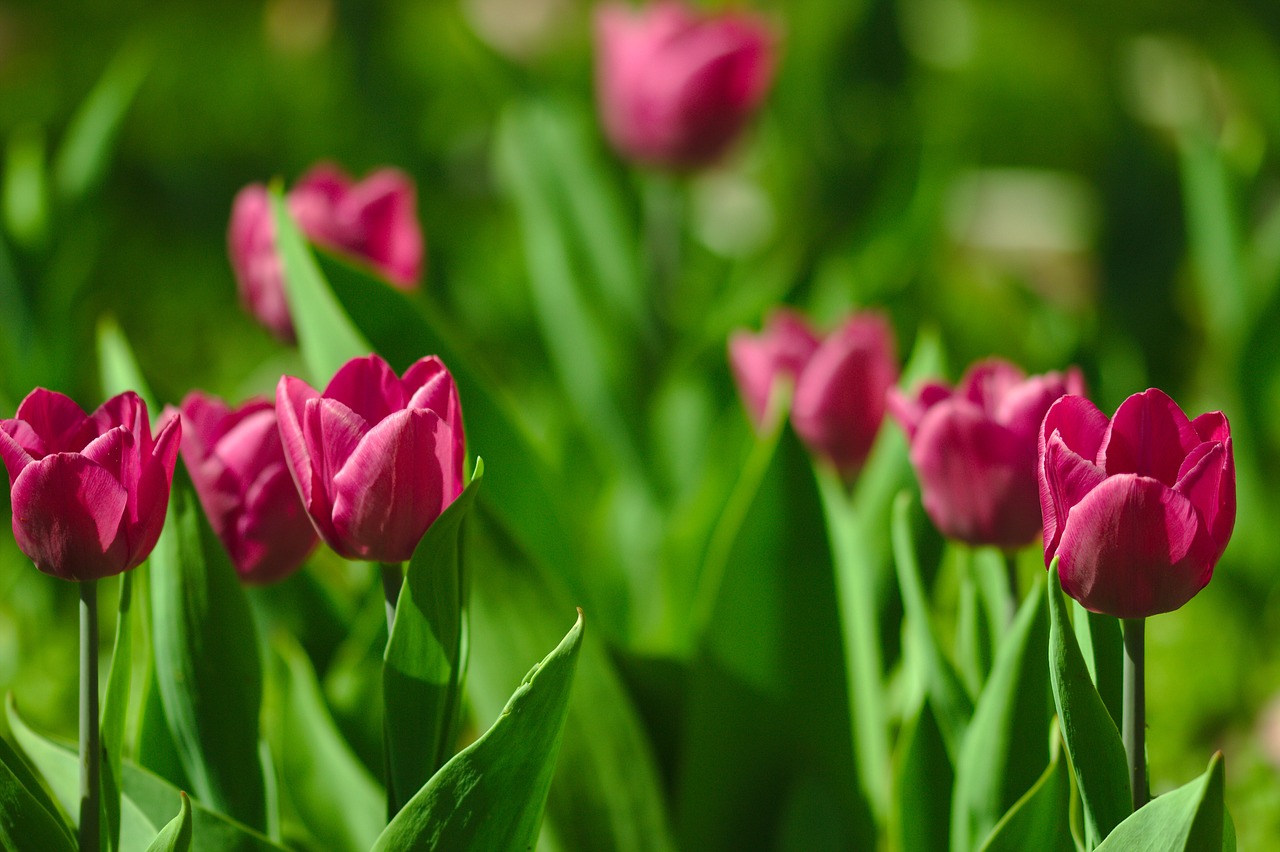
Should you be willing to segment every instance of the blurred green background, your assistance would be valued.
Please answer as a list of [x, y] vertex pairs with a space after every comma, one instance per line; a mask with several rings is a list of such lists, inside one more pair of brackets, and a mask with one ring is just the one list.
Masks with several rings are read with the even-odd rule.
[[[356, 175], [393, 163], [416, 178], [429, 261], [420, 299], [475, 351], [555, 458], [572, 458], [575, 439], [530, 289], [522, 226], [492, 151], [502, 117], [514, 103], [550, 103], [586, 136], [585, 152], [621, 198], [623, 219], [639, 233], [648, 202], [676, 184], [686, 228], [676, 289], [656, 296], [661, 330], [649, 360], [679, 350], [682, 370], [649, 371], [623, 410], [640, 423], [641, 447], [679, 470], [719, 451], [718, 470], [733, 469], [749, 436], [724, 365], [724, 337], [737, 325], [757, 326], [767, 307], [785, 300], [830, 323], [851, 306], [879, 305], [892, 315], [904, 355], [922, 326], [939, 329], [952, 379], [973, 359], [996, 353], [1036, 371], [1080, 363], [1101, 409], [1155, 384], [1193, 413], [1221, 407], [1232, 420], [1240, 480], [1239, 525], [1211, 585], [1182, 610], [1148, 622], [1149, 752], [1156, 793], [1198, 775], [1213, 749], [1226, 753], [1228, 802], [1244, 848], [1260, 849], [1280, 832], [1280, 590], [1271, 539], [1280, 499], [1280, 187], [1280, 5], [1256, 0], [1060, 4], [1039, 0], [784, 0], [755, 3], [782, 31], [779, 77], [761, 120], [720, 168], [672, 183], [615, 161], [594, 125], [589, 4], [567, 0], [281, 0], [234, 2], [0, 2], [0, 119], [4, 236], [0, 271], [0, 415], [37, 384], [68, 392], [89, 409], [101, 400], [93, 339], [102, 316], [116, 318], [159, 398], [173, 403], [197, 386], [233, 399], [273, 390], [277, 376], [303, 367], [240, 309], [224, 243], [232, 197], [242, 185], [279, 176], [289, 183], [318, 160], [335, 160]], [[0, 685], [49, 728], [74, 728], [74, 593], [26, 564], [7, 533], [0, 537]], [[606, 619], [600, 631], [621, 647], [642, 648], [644, 631]], [[697, 375], [692, 396], [678, 378]]]

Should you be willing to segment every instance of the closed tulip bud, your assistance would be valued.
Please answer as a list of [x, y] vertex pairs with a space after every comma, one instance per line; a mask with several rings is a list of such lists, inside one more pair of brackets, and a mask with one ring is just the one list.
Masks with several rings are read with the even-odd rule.
[[1233, 531], [1236, 510], [1235, 471], [1229, 423], [1220, 411], [1211, 412], [1190, 420], [1172, 399], [1158, 389], [1150, 389], [1123, 402], [1111, 421], [1082, 396], [1067, 396], [1054, 403], [1044, 419], [1040, 433], [1039, 472], [1046, 566], [1057, 556], [1062, 588], [1089, 610], [1127, 619], [1142, 618], [1180, 608], [1208, 583]]
[[[425, 251], [423, 237], [416, 213], [416, 193], [412, 181], [400, 171], [384, 167], [357, 183], [334, 166], [323, 164], [311, 169], [286, 196], [286, 203], [301, 232], [313, 242], [366, 263], [395, 286], [408, 291], [416, 287], [421, 275]], [[263, 185], [255, 184], [242, 189], [234, 201], [228, 236], [229, 254], [244, 306], [270, 331], [285, 342], [294, 342], [295, 335], [284, 290], [282, 268], [275, 244], [275, 230], [269, 196]]]
[[811, 452], [829, 462], [849, 481], [859, 472], [870, 451], [884, 418], [886, 394], [896, 381], [898, 373], [893, 332], [886, 320], [877, 314], [854, 314], [823, 341], [799, 374], [791, 415], [794, 430]]
[[737, 13], [703, 15], [678, 2], [658, 2], [639, 12], [619, 2], [602, 5], [595, 17], [597, 98], [605, 133], [622, 156], [647, 164], [676, 168], [697, 168], [711, 163], [728, 149], [764, 100], [774, 74], [774, 37], [767, 24], [756, 16]]
[[789, 310], [779, 310], [770, 316], [762, 332], [756, 335], [742, 329], [731, 335], [728, 348], [730, 365], [740, 394], [754, 425], [759, 429], [764, 425], [769, 401], [777, 380], [785, 378], [794, 383], [820, 344], [819, 338], [801, 315]]
[[178, 418], [167, 418], [153, 440], [145, 403], [132, 391], [111, 398], [89, 416], [67, 396], [38, 387], [22, 401], [14, 418], [0, 422], [0, 453], [10, 478], [14, 536], [19, 548], [44, 572], [67, 580], [88, 581], [116, 575], [143, 562], [154, 547], [163, 526], [182, 428]]
[[306, 510], [322, 539], [342, 557], [391, 563], [408, 560], [427, 529], [463, 489], [464, 437], [460, 404], [452, 376], [436, 356], [420, 359], [400, 377], [376, 354], [348, 361], [320, 394], [297, 377], [282, 376], [277, 389], [276, 407], [286, 459]]
[[181, 452], [199, 498], [212, 527], [224, 545], [242, 581], [257, 584], [279, 581], [295, 571], [318, 543], [317, 535], [301, 502], [284, 455], [274, 405], [262, 399], [252, 400], [234, 411], [219, 399], [193, 392], [185, 398], [180, 409], [184, 425]]
[[973, 365], [954, 390], [937, 383], [925, 383], [912, 398], [894, 389], [889, 396], [889, 409], [908, 435], [911, 459], [921, 485], [923, 505], [934, 524], [945, 536], [974, 545], [993, 545], [1010, 550], [1027, 544], [1041, 531], [1042, 525], [1036, 469], [1040, 423], [1051, 405], [1066, 393], [1083, 394], [1083, 381], [1078, 370], [1027, 377], [1018, 367], [996, 358]]

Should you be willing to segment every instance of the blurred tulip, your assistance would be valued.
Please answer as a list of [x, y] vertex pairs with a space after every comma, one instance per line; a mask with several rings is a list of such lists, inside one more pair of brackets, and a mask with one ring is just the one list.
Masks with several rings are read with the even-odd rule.
[[753, 15], [734, 13], [703, 15], [678, 2], [663, 1], [638, 11], [620, 2], [601, 6], [595, 17], [597, 98], [605, 133], [622, 156], [644, 163], [673, 168], [697, 168], [713, 162], [730, 147], [762, 102], [770, 86], [774, 71], [774, 35], [764, 21]]
[[1041, 427], [1039, 472], [1046, 565], [1057, 555], [1063, 589], [1088, 609], [1128, 620], [1179, 609], [1207, 584], [1230, 538], [1236, 515], [1235, 471], [1229, 422], [1218, 410], [1189, 420], [1173, 400], [1156, 388], [1129, 397], [1110, 420], [1085, 398], [1065, 396], [1050, 408]]
[[820, 341], [803, 316], [793, 311], [782, 309], [772, 314], [759, 335], [742, 330], [732, 333], [729, 342], [729, 360], [741, 397], [757, 430], [763, 427], [771, 394], [777, 379], [785, 377], [794, 382], [819, 346]]
[[[416, 194], [412, 181], [399, 170], [384, 168], [374, 172], [357, 184], [333, 165], [321, 164], [309, 171], [286, 196], [288, 207], [303, 234], [317, 244], [366, 262], [395, 286], [407, 290], [415, 288], [421, 275], [425, 248], [416, 210]], [[275, 231], [268, 192], [260, 183], [243, 188], [234, 201], [228, 236], [229, 254], [244, 305], [278, 338], [291, 343], [295, 338], [284, 290], [281, 265], [275, 246]]]
[[242, 581], [255, 584], [275, 582], [296, 571], [318, 542], [317, 535], [303, 506], [285, 460], [274, 405], [263, 399], [252, 400], [234, 411], [219, 399], [193, 392], [185, 398], [180, 409], [184, 424], [181, 452], [202, 505], [213, 528], [227, 550]]
[[925, 383], [912, 398], [895, 389], [889, 393], [889, 409], [905, 431], [911, 446], [910, 457], [920, 481], [924, 507], [936, 527], [947, 537], [975, 545], [993, 545], [1009, 550], [1031, 543], [1042, 527], [1036, 467], [1040, 423], [1051, 404], [1066, 393], [1083, 394], [1083, 380], [1078, 370], [1027, 377], [1018, 367], [997, 358], [973, 364], [954, 391], [939, 383]]
[[179, 418], [167, 418], [153, 441], [145, 403], [131, 391], [109, 399], [90, 416], [63, 394], [38, 387], [21, 402], [14, 418], [0, 422], [0, 451], [10, 479], [14, 537], [20, 549], [44, 572], [66, 580], [87, 581], [116, 575], [141, 563], [155, 546], [164, 522], [181, 431]]
[[277, 389], [276, 409], [287, 462], [305, 507], [322, 539], [342, 557], [391, 563], [408, 560], [427, 529], [463, 489], [464, 435], [459, 400], [452, 376], [436, 356], [420, 359], [400, 377], [376, 354], [345, 363], [321, 394], [296, 377], [282, 376]]

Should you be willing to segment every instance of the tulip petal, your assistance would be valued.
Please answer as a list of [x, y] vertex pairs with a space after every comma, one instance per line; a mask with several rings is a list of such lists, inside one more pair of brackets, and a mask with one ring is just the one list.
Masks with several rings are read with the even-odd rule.
[[29, 439], [26, 435], [14, 435], [25, 448], [41, 456], [61, 452], [77, 452], [100, 431], [90, 425], [88, 416], [73, 400], [63, 394], [43, 388], [35, 388], [19, 404], [14, 419], [25, 423], [30, 432], [39, 438], [39, 445], [33, 446], [28, 443]]
[[25, 467], [34, 461], [33, 456], [12, 435], [10, 430], [17, 432], [30, 431], [22, 421], [10, 420], [0, 423], [0, 457], [5, 465], [9, 478], [11, 486]]
[[370, 430], [344, 465], [333, 477], [334, 498], [333, 522], [336, 533], [345, 547], [344, 556], [395, 563], [409, 559], [429, 525], [455, 495], [445, 495], [450, 484], [442, 480], [441, 471], [450, 469], [454, 435], [434, 411], [411, 409], [396, 413]]
[[224, 538], [239, 576], [246, 582], [260, 584], [278, 581], [298, 568], [318, 543], [316, 532], [300, 501], [292, 479], [284, 464], [277, 462], [263, 468], [260, 475], [244, 493], [243, 506], [235, 523], [234, 534]]
[[233, 476], [241, 491], [258, 476], [263, 468], [281, 459], [282, 453], [276, 414], [273, 408], [264, 403], [260, 405], [251, 405], [224, 418], [227, 425], [212, 450], [211, 455], [216, 457], [220, 465]]
[[375, 354], [364, 357], [352, 359], [340, 368], [326, 387], [323, 393], [324, 398], [340, 402], [370, 425], [377, 424], [391, 414], [405, 408], [405, 395], [399, 378], [384, 360]]
[[896, 387], [889, 390], [886, 399], [887, 412], [894, 417], [906, 434], [909, 441], [913, 440], [921, 420], [930, 408], [951, 398], [953, 392], [946, 385], [935, 381], [929, 381], [920, 385], [916, 390], [914, 396], [907, 394]]
[[1049, 408], [1057, 399], [1069, 393], [1079, 394], [1083, 388], [1078, 370], [1073, 369], [1066, 374], [1054, 372], [1030, 377], [1015, 386], [1008, 388], [1004, 397], [996, 401], [993, 413], [995, 421], [1004, 425], [1020, 440], [1032, 444], [1037, 443], [1040, 427]]
[[1170, 487], [1175, 483], [1180, 465], [1188, 453], [1202, 442], [1188, 418], [1171, 398], [1158, 389], [1152, 388], [1140, 394], [1132, 395], [1121, 404], [1110, 424], [1099, 451], [1098, 462], [1110, 475], [1129, 473], [1152, 477]]
[[1213, 564], [1205, 560], [1199, 548], [1192, 548], [1200, 531], [1197, 514], [1189, 499], [1153, 478], [1130, 474], [1111, 475], [1070, 510], [1058, 550], [1059, 570], [1064, 590], [1088, 609], [1121, 618], [1141, 618], [1180, 608], [1209, 582]]
[[96, 579], [116, 574], [126, 569], [126, 544], [119, 534], [128, 499], [125, 489], [109, 472], [84, 456], [71, 453], [57, 453], [28, 465], [14, 483], [12, 493], [14, 537], [20, 549], [44, 572], [68, 580]]
[[1202, 444], [1189, 454], [1180, 471], [1175, 489], [1187, 496], [1200, 515], [1213, 546], [1208, 560], [1215, 563], [1225, 549], [1234, 526], [1236, 507], [1234, 465], [1230, 457], [1230, 438], [1225, 444], [1216, 442]]
[[315, 466], [320, 460], [314, 460], [303, 429], [303, 420], [308, 404], [319, 397], [318, 393], [305, 382], [295, 377], [282, 376], [277, 386], [276, 405], [278, 425], [287, 463], [305, 505], [309, 507], [313, 505], [315, 495], [322, 491], [323, 487], [318, 481]]
[[995, 415], [1001, 401], [1015, 388], [1025, 380], [1025, 373], [1015, 365], [998, 358], [991, 358], [976, 363], [969, 368], [956, 389], [956, 394], [968, 400], [989, 414]]
[[1046, 567], [1050, 563], [1059, 543], [1062, 526], [1072, 508], [1105, 479], [1106, 473], [1087, 458], [1082, 457], [1069, 448], [1056, 429], [1047, 442], [1040, 464], [1039, 488], [1043, 525], [1043, 533]]
[[1212, 411], [1199, 416], [1192, 421], [1192, 426], [1202, 441], [1208, 442], [1215, 441], [1226, 441], [1230, 436], [1230, 428], [1227, 419], [1221, 411]]
[[181, 440], [182, 421], [177, 416], [163, 420], [158, 424], [160, 428], [150, 455], [141, 458], [141, 468], [135, 485], [128, 486], [132, 489], [128, 521], [126, 528], [129, 551], [127, 569], [140, 564], [153, 549], [162, 531], [170, 495], [177, 453]]
[[412, 179], [396, 169], [382, 169], [372, 174], [353, 188], [341, 206], [343, 218], [349, 216], [360, 240], [358, 253], [367, 258], [395, 284], [403, 288], [413, 288], [420, 276], [424, 250], [422, 232], [418, 223], [416, 193]]
[[783, 309], [775, 312], [769, 317], [762, 332], [757, 335], [744, 331], [738, 331], [731, 335], [728, 346], [730, 365], [741, 397], [754, 424], [759, 428], [763, 423], [775, 381], [782, 376], [795, 380], [820, 346], [819, 340], [804, 318], [794, 311]]
[[[230, 408], [220, 399], [194, 390], [183, 399], [180, 410], [184, 423], [183, 431], [182, 452], [189, 467], [193, 467], [208, 456], [217, 443], [233, 424], [229, 419], [232, 413]], [[264, 400], [261, 405], [271, 407]]]
[[1042, 423], [1038, 444], [1039, 457], [1043, 458], [1047, 438], [1057, 431], [1068, 449], [1085, 459], [1098, 460], [1099, 449], [1106, 434], [1109, 422], [1107, 417], [1091, 402], [1083, 396], [1068, 395], [1062, 397], [1049, 408]]

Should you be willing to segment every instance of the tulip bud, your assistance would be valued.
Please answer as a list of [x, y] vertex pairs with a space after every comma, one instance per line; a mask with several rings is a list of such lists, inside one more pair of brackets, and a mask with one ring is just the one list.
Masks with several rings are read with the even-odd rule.
[[895, 389], [889, 393], [889, 409], [907, 434], [911, 446], [910, 457], [921, 485], [923, 504], [933, 523], [945, 536], [974, 545], [993, 545], [1010, 550], [1028, 544], [1042, 528], [1036, 472], [1036, 457], [1040, 422], [1052, 403], [1066, 393], [1083, 394], [1083, 381], [1078, 370], [1028, 377], [1017, 367], [997, 358], [973, 364], [954, 391], [938, 383], [923, 384], [913, 399]]
[[216, 398], [192, 392], [182, 402], [183, 434], [181, 452], [199, 498], [212, 527], [221, 540], [243, 582], [258, 584], [279, 581], [295, 571], [319, 541], [289, 472], [280, 437], [274, 405], [262, 399], [252, 400], [234, 411]]
[[463, 489], [464, 437], [460, 404], [452, 376], [436, 356], [420, 359], [400, 377], [376, 354], [348, 361], [320, 394], [298, 378], [283, 376], [277, 388], [276, 410], [287, 463], [308, 514], [322, 539], [343, 558], [398, 563], [409, 559], [426, 530]]
[[761, 333], [756, 335], [744, 330], [736, 331], [729, 339], [729, 361], [741, 396], [754, 425], [759, 429], [763, 427], [770, 398], [778, 378], [787, 378], [794, 382], [819, 346], [819, 339], [804, 318], [796, 312], [783, 309], [772, 314]]
[[791, 415], [793, 428], [811, 452], [827, 460], [849, 481], [858, 473], [870, 452], [884, 417], [886, 393], [898, 379], [893, 330], [884, 318], [875, 314], [854, 314], [824, 340], [799, 374]]
[[116, 575], [141, 563], [155, 546], [164, 522], [181, 431], [179, 418], [167, 418], [153, 441], [145, 403], [131, 391], [109, 399], [91, 415], [60, 393], [37, 387], [21, 402], [14, 418], [0, 422], [0, 453], [10, 478], [14, 536], [19, 548], [44, 572], [67, 580], [88, 581]]
[[[424, 258], [424, 242], [416, 214], [416, 194], [412, 181], [400, 171], [388, 168], [375, 171], [358, 184], [332, 165], [321, 164], [310, 170], [286, 196], [286, 203], [302, 234], [317, 244], [366, 262], [399, 289], [410, 290], [418, 285]], [[285, 295], [281, 264], [275, 245], [275, 230], [268, 193], [261, 184], [253, 184], [240, 191], [234, 202], [228, 237], [229, 254], [244, 306], [279, 339], [293, 343], [295, 336]]]
[[1046, 415], [1040, 431], [1039, 472], [1046, 566], [1057, 556], [1062, 588], [1089, 610], [1127, 619], [1141, 618], [1178, 609], [1207, 584], [1234, 528], [1236, 506], [1234, 461], [1228, 420], [1218, 410], [1190, 420], [1171, 398], [1158, 389], [1150, 389], [1123, 402], [1111, 421], [1082, 396], [1066, 396], [1054, 403]]
[[605, 4], [596, 13], [597, 99], [605, 131], [612, 144], [624, 156], [643, 163], [675, 168], [697, 168], [713, 162], [733, 143], [766, 96], [774, 73], [774, 37], [764, 21], [753, 15], [729, 13], [703, 15], [678, 2], [665, 1], [638, 12], [621, 3]]

